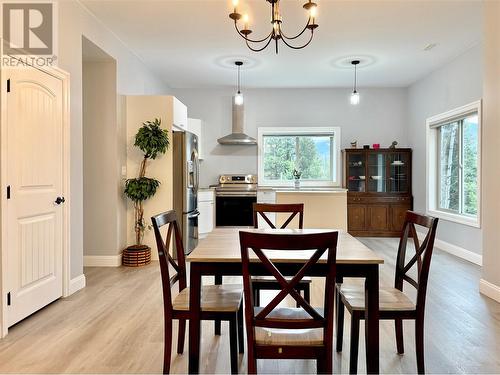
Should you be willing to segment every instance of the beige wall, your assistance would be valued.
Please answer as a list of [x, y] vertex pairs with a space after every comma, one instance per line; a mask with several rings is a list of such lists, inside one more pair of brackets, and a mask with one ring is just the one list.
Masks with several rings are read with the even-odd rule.
[[[329, 229], [333, 228], [347, 230], [347, 192], [337, 192], [333, 193], [329, 192], [301, 192], [297, 193], [291, 192], [276, 192], [276, 203], [281, 204], [304, 203], [304, 228], [319, 229]], [[280, 225], [286, 220], [288, 215], [277, 215], [277, 224]], [[295, 218], [289, 225], [290, 228], [298, 228], [298, 218]]]
[[[173, 208], [172, 159], [172, 97], [166, 96], [127, 96], [126, 101], [127, 143], [127, 172], [128, 178], [132, 178], [137, 177], [143, 156], [140, 150], [134, 146], [135, 135], [144, 122], [158, 118], [162, 119], [162, 128], [167, 129], [169, 133], [170, 145], [169, 149], [165, 155], [160, 156], [155, 160], [149, 161], [145, 176], [159, 180], [161, 184], [155, 196], [144, 203], [144, 219], [147, 226], [151, 226], [151, 217], [155, 215]], [[134, 219], [133, 202], [128, 201], [127, 224], [127, 242], [129, 246], [135, 244]], [[153, 231], [151, 230], [146, 230], [143, 243], [151, 247], [153, 258], [157, 259], [157, 251]]]
[[125, 142], [125, 125], [117, 120], [116, 61], [110, 61], [84, 61], [83, 66], [83, 147], [84, 207], [83, 242], [84, 256], [111, 256], [119, 254], [126, 241], [124, 230], [126, 217], [125, 210], [125, 202], [122, 191], [121, 168], [126, 151]]
[[484, 12], [484, 90], [483, 113], [483, 145], [482, 168], [483, 178], [482, 182], [483, 216], [483, 280], [490, 284], [481, 283], [482, 291], [491, 294], [496, 292], [496, 296], [500, 303], [500, 200], [498, 196], [500, 189], [500, 171], [498, 167], [500, 160], [500, 1], [485, 1]]

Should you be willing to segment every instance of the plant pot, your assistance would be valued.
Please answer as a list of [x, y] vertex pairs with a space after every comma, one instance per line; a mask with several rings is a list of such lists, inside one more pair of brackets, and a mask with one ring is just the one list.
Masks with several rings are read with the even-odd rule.
[[300, 187], [300, 181], [299, 179], [295, 179], [294, 181], [294, 185], [296, 189], [299, 189]]
[[147, 265], [151, 262], [151, 248], [145, 245], [132, 245], [123, 250], [122, 258], [122, 262], [123, 266], [132, 267], [139, 267]]

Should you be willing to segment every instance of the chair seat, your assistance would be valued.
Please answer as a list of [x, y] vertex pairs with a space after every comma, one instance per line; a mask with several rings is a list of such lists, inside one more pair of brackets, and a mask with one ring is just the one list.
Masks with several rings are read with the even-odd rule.
[[[305, 329], [281, 329], [273, 328], [255, 327], [255, 340], [257, 345], [270, 345], [293, 346], [318, 346], [323, 345], [323, 328]], [[306, 311], [301, 308], [276, 308], [267, 316], [270, 318], [281, 319], [313, 319]], [[254, 309], [256, 315], [263, 307]], [[318, 312], [322, 315], [322, 311], [318, 308]]]
[[[276, 279], [272, 276], [254, 276], [256, 277], [252, 277], [252, 282], [255, 283], [278, 283]], [[300, 284], [310, 284], [313, 280], [309, 277], [303, 277], [299, 283]], [[292, 280], [292, 277], [286, 277], [284, 278], [288, 281]]]
[[[241, 303], [243, 291], [241, 285], [221, 284], [223, 285], [211, 285], [202, 287], [201, 300], [201, 311], [222, 312], [237, 312]], [[181, 291], [173, 301], [173, 309], [179, 311], [189, 311], [189, 294], [190, 296], [189, 288], [186, 288]]]
[[[379, 293], [379, 307], [380, 311], [412, 311], [416, 309], [415, 304], [401, 291], [395, 288], [385, 287], [381, 287]], [[363, 285], [355, 285], [343, 284], [339, 286], [341, 297], [345, 305], [352, 310], [365, 310], [365, 291]]]

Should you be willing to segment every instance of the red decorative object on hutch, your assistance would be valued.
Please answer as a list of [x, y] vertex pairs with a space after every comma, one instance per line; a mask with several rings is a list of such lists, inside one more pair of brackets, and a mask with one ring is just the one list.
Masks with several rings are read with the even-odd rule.
[[348, 233], [357, 236], [399, 237], [404, 223], [406, 211], [413, 209], [413, 199], [411, 189], [411, 174], [412, 170], [411, 163], [412, 150], [408, 148], [380, 149], [359, 149], [344, 149], [343, 155], [345, 170], [345, 176], [344, 187], [348, 189]]

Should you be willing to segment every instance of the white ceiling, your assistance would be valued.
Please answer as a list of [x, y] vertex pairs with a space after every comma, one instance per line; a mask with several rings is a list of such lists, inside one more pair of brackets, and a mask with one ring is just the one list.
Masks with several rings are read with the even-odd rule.
[[[254, 66], [243, 73], [243, 85], [247, 87], [349, 87], [352, 83], [352, 70], [337, 66], [335, 62], [349, 57], [366, 56], [372, 60], [371, 64], [359, 70], [359, 87], [406, 87], [482, 41], [482, 5], [480, 1], [406, 1], [367, 1], [351, 0], [347, 1], [317, 0], [319, 7], [318, 27], [313, 42], [306, 49], [295, 51], [282, 45], [279, 55], [275, 55], [272, 48], [260, 53], [250, 52], [235, 31], [232, 21], [227, 17], [231, 10], [231, 0], [82, 0], [83, 4], [106, 25], [157, 74], [172, 88], [229, 86], [235, 83], [236, 71], [223, 65], [239, 56], [250, 62]], [[266, 0], [239, 0], [249, 11], [254, 36], [268, 33], [269, 4]], [[281, 0], [284, 26], [290, 35], [305, 23], [305, 12], [302, 7], [303, 0]], [[424, 51], [424, 47], [432, 43], [438, 44], [431, 51]]]

